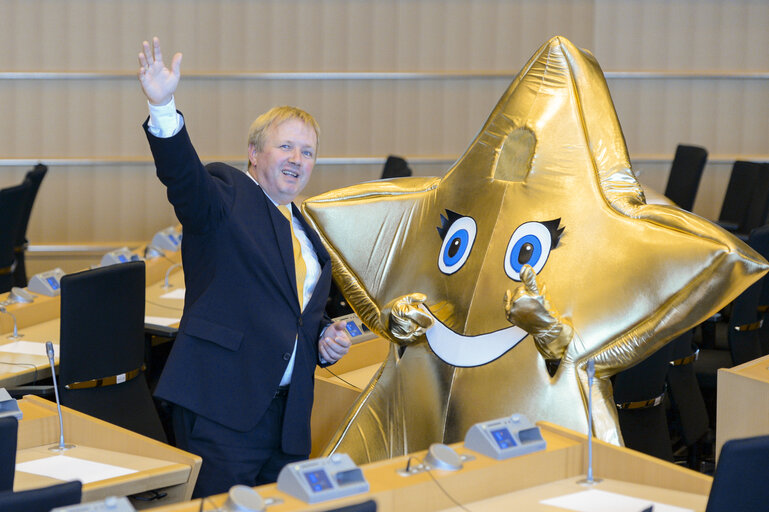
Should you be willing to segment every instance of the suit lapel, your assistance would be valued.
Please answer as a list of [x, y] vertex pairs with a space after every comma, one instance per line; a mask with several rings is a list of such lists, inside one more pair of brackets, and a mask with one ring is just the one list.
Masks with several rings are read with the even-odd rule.
[[296, 290], [296, 281], [293, 251], [293, 245], [291, 232], [291, 228], [288, 221], [278, 209], [267, 197], [262, 190], [265, 201], [265, 205], [272, 225], [280, 261], [275, 263], [274, 269], [276, 273], [282, 273], [286, 279], [279, 279], [284, 284], [280, 288], [281, 292], [293, 307], [299, 310], [299, 301]]

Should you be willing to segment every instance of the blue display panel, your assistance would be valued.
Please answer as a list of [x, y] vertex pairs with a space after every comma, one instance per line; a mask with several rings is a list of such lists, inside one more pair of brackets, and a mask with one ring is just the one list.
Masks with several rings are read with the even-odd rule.
[[350, 335], [350, 336], [354, 337], [359, 336], [363, 333], [361, 331], [355, 323], [354, 321], [348, 321], [346, 324], [346, 329]]
[[325, 471], [323, 470], [317, 470], [313, 471], [309, 471], [304, 473], [304, 475], [311, 488], [313, 492], [319, 492], [328, 489], [332, 487], [331, 483]]
[[57, 290], [59, 288], [59, 284], [58, 280], [54, 277], [47, 277], [46, 280], [53, 290]]
[[492, 430], [491, 433], [493, 437], [500, 449], [504, 449], [516, 446], [517, 444], [513, 438], [511, 432], [506, 428], [502, 428], [500, 429]]

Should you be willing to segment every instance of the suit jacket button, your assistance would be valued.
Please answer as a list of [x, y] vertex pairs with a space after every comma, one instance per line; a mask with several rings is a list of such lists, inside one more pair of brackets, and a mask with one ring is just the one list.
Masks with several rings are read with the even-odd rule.
[[301, 326], [303, 325], [303, 321], [301, 317], [299, 317], [298, 320], [298, 325]]
[[291, 357], [291, 353], [284, 353], [283, 356], [283, 360], [288, 361], [289, 361]]

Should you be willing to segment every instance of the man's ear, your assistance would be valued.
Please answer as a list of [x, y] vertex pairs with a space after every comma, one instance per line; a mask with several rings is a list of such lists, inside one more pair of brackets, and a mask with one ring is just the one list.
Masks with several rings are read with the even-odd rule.
[[254, 144], [249, 144], [248, 147], [248, 156], [251, 167], [255, 167], [256, 165], [258, 152]]

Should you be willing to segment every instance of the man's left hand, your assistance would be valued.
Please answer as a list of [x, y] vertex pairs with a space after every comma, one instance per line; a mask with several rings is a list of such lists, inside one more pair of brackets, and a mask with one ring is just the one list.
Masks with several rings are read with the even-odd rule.
[[350, 338], [347, 333], [344, 322], [338, 321], [328, 326], [319, 340], [318, 346], [321, 357], [328, 363], [335, 363], [347, 353], [352, 343]]

